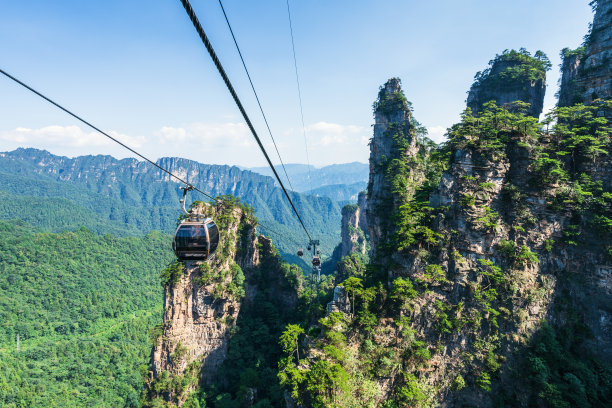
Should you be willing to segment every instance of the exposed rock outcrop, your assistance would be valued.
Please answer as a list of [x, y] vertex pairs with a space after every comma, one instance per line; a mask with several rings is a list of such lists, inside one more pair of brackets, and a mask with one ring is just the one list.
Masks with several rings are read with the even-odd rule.
[[[145, 406], [178, 406], [195, 404], [209, 389], [228, 391], [235, 385], [236, 377], [249, 370], [267, 372], [278, 367], [278, 351], [270, 343], [276, 344], [284, 326], [295, 318], [302, 281], [302, 273], [298, 267], [281, 262], [270, 239], [256, 235], [256, 223], [252, 209], [241, 204], [238, 199], [227, 198], [219, 199], [214, 206], [195, 202], [190, 211], [213, 217], [220, 229], [220, 242], [213, 258], [205, 262], [190, 262], [174, 264], [161, 273], [165, 280], [164, 319], [153, 348], [151, 377], [147, 384]], [[270, 397], [272, 391], [253, 383], [236, 398], [246, 407]], [[249, 333], [257, 333], [260, 337], [250, 350], [254, 355], [243, 356], [244, 341], [254, 342]], [[267, 355], [265, 363], [256, 360]]]
[[[237, 320], [245, 293], [244, 286], [245, 277], [243, 271], [248, 271], [259, 264], [258, 238], [255, 233], [255, 222], [252, 214], [247, 213], [245, 209], [220, 200], [215, 206], [203, 204], [194, 206], [191, 211], [214, 217], [222, 231], [219, 246], [212, 260], [201, 262], [188, 261], [174, 266], [165, 285], [163, 330], [156, 342], [152, 355], [151, 400], [160, 395], [167, 401], [181, 405], [189, 395], [201, 383], [207, 384], [216, 380], [217, 369], [226, 358], [230, 331]], [[180, 388], [173, 386], [156, 390], [155, 383], [168, 382], [169, 379], [183, 378], [184, 385]]]
[[[583, 47], [572, 51], [565, 48], [562, 52], [563, 61], [561, 85], [559, 93], [559, 106], [569, 106], [576, 103], [583, 103], [588, 104], [597, 99], [605, 99], [612, 98], [612, 0], [597, 0], [594, 4], [595, 14], [591, 30]], [[607, 112], [607, 117], [612, 117], [612, 112]]]
[[[366, 267], [358, 257], [345, 257], [338, 265], [338, 278], [355, 277], [342, 286], [351, 287], [352, 314], [330, 314], [319, 322], [323, 333], [307, 342], [306, 361], [293, 367], [293, 396], [305, 406], [380, 406], [390, 402], [396, 406], [442, 407], [544, 406], [552, 401], [558, 406], [569, 406], [577, 400], [597, 402], [597, 397], [571, 385], [589, 384], [610, 399], [609, 365], [612, 360], [612, 240], [609, 233], [612, 218], [609, 185], [609, 167], [603, 158], [610, 156], [610, 126], [585, 111], [574, 124], [571, 118], [546, 132], [519, 106], [485, 105], [475, 117], [467, 110], [459, 123], [450, 128], [448, 144], [432, 152], [416, 132], [416, 126], [397, 79], [391, 79], [381, 88], [375, 108], [374, 136], [371, 145], [367, 222], [374, 254]], [[588, 130], [584, 138], [601, 147], [599, 153], [581, 158], [585, 165], [577, 166], [581, 149], [566, 139]], [[327, 311], [339, 311], [343, 289], [338, 285]], [[325, 371], [335, 376], [328, 387], [318, 380]], [[355, 207], [345, 217], [354, 223], [357, 215]], [[545, 70], [544, 56], [531, 62]], [[533, 58], [523, 53], [519, 58]]]
[[[380, 88], [374, 111], [375, 120], [373, 136], [370, 142], [370, 173], [368, 187], [366, 218], [374, 257], [380, 243], [386, 241], [389, 234], [393, 234], [393, 229], [386, 216], [394, 211], [404, 202], [406, 194], [414, 194], [414, 174], [410, 173], [404, 187], [399, 190], [393, 187], [392, 183], [385, 171], [389, 166], [394, 164], [393, 160], [401, 160], [407, 157], [415, 157], [418, 151], [416, 131], [413, 121], [411, 108], [403, 93], [400, 80], [396, 78], [392, 78]], [[402, 134], [401, 143], [393, 138], [394, 134]]]
[[561, 76], [558, 100], [558, 106], [569, 106], [582, 101], [582, 98], [578, 90], [579, 70], [581, 64], [581, 60], [584, 56], [584, 48], [580, 48], [576, 50], [563, 49], [562, 54]]
[[366, 254], [367, 249], [367, 235], [368, 233], [366, 215], [367, 208], [366, 193], [362, 191], [359, 195], [357, 204], [347, 205], [343, 207], [342, 211], [341, 234], [341, 258], [354, 252]]
[[334, 288], [333, 299], [327, 305], [327, 314], [336, 312], [340, 312], [348, 314], [351, 312], [350, 305], [350, 301], [348, 295], [345, 290], [343, 286], [339, 285]]
[[[484, 134], [477, 137], [468, 133], [465, 139], [455, 136], [449, 168], [442, 176], [438, 188], [430, 197], [430, 204], [436, 209], [435, 221], [430, 225], [433, 235], [439, 234], [437, 250], [430, 247], [426, 252], [422, 241], [392, 256], [394, 263], [389, 280], [406, 277], [427, 287], [428, 291], [416, 298], [407, 312], [413, 328], [430, 346], [443, 341], [444, 350], [435, 354], [420, 377], [422, 390], [440, 389], [437, 399], [447, 407], [492, 406], [493, 401], [488, 393], [490, 377], [487, 371], [494, 367], [499, 370], [495, 394], [514, 395], [520, 406], [528, 406], [534, 398], [526, 390], [529, 386], [513, 377], [511, 373], [524, 365], [522, 351], [539, 330], [542, 321], [560, 329], [576, 313], [593, 334], [593, 338], [582, 344], [604, 361], [612, 361], [612, 326], [610, 322], [612, 299], [609, 291], [611, 266], [606, 254], [610, 240], [595, 245], [600, 233], [587, 227], [583, 233], [583, 245], [569, 244], [567, 236], [580, 223], [570, 211], [550, 210], [557, 193], [554, 186], [534, 190], [533, 169], [538, 153], [530, 136], [523, 132], [500, 128], [495, 138], [506, 141], [503, 148], [492, 149]], [[552, 149], [559, 142], [540, 139], [539, 148]], [[601, 166], [584, 170], [594, 179], [600, 179]], [[454, 328], [453, 320], [470, 322], [460, 329]], [[460, 392], [450, 380], [461, 378]], [[380, 236], [388, 236], [393, 230], [384, 230], [384, 223]], [[386, 389], [381, 382], [383, 392], [394, 393], [393, 388]], [[488, 295], [483, 294], [492, 287], [496, 289]], [[496, 274], [500, 280], [496, 283], [491, 277]], [[464, 385], [463, 380], [471, 377], [472, 381]], [[506, 288], [497, 285], [506, 281]], [[476, 325], [473, 316], [479, 316]], [[377, 227], [370, 223], [370, 230]]]
[[549, 67], [550, 63], [544, 54], [538, 51], [535, 57], [531, 57], [527, 51], [523, 50], [517, 52], [513, 50], [502, 53], [490, 62], [490, 68], [478, 73], [475, 82], [470, 89], [467, 100], [467, 105], [475, 114], [481, 111], [485, 103], [493, 100], [500, 106], [512, 104], [517, 101], [525, 102], [530, 104], [526, 112], [529, 116], [539, 117], [543, 109], [543, 104], [546, 88], [546, 71]]

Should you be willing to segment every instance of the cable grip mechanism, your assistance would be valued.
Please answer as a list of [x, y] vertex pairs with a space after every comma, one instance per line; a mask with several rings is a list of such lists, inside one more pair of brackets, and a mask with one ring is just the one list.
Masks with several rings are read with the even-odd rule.
[[194, 186], [190, 185], [185, 186], [187, 187], [180, 187], [181, 190], [183, 190], [183, 195], [181, 199], [180, 200], [181, 205], [182, 203], [182, 208], [183, 212], [187, 215], [189, 215], [189, 213], [186, 209], [186, 198], [187, 192], [193, 190], [194, 188]]

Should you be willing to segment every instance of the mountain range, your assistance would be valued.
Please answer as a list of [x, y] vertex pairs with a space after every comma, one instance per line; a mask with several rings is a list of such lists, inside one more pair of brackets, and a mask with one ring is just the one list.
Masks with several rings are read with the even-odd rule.
[[[49, 231], [58, 231], [85, 226], [99, 233], [110, 233], [122, 235], [145, 234], [153, 230], [170, 233], [174, 231], [180, 211], [179, 199], [181, 195], [180, 184], [149, 164], [135, 159], [116, 159], [110, 156], [83, 156], [72, 158], [57, 156], [43, 150], [21, 148], [13, 151], [0, 153], [0, 193], [3, 199], [0, 205], [0, 219], [21, 219]], [[282, 191], [270, 177], [233, 166], [209, 165], [181, 158], [160, 158], [158, 164], [213, 196], [232, 194], [254, 208], [261, 223], [259, 230], [274, 237], [276, 245], [289, 260], [301, 262], [294, 254], [296, 246], [306, 246], [307, 238]], [[291, 196], [306, 226], [313, 236], [321, 240], [322, 254], [329, 254], [338, 241], [341, 215], [338, 201], [322, 195], [317, 196], [291, 192]], [[188, 201], [206, 199], [193, 192]]]
[[[354, 185], [358, 183], [363, 183], [364, 187], [367, 183], [369, 172], [369, 165], [365, 163], [355, 162], [350, 163], [334, 164], [318, 168], [314, 166], [303, 164], [285, 164], [284, 169], [278, 165], [276, 169], [283, 181], [286, 179], [284, 171], [285, 169], [292, 185], [295, 191], [309, 194], [324, 186], [328, 187], [328, 191], [332, 191], [332, 186], [338, 186], [339, 189], [341, 185]], [[244, 169], [254, 172], [272, 177], [273, 173], [269, 167], [254, 167]], [[351, 198], [343, 198], [339, 200], [348, 200]], [[320, 195], [325, 195], [319, 192]]]

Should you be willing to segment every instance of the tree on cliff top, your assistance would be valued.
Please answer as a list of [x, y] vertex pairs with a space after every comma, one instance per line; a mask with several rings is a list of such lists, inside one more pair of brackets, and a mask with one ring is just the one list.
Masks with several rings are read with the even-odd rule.
[[[489, 62], [489, 67], [483, 71], [480, 71], [475, 75], [472, 87], [480, 86], [484, 84], [493, 85], [504, 83], [505, 85], [514, 84], [522, 85], [526, 81], [533, 82], [539, 80], [545, 80], [546, 72], [551, 69], [552, 65], [549, 59], [545, 53], [539, 50], [533, 55], [524, 48], [520, 48], [519, 51], [513, 50], [505, 50]], [[495, 68], [501, 65], [506, 67], [500, 71]]]

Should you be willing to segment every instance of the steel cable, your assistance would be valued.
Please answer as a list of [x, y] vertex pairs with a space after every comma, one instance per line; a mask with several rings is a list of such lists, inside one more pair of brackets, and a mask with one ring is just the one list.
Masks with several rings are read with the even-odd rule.
[[[108, 138], [144, 160], [175, 179], [212, 200], [217, 201], [214, 197], [191, 184], [176, 175], [143, 155], [107, 133], [103, 131], [88, 121], [82, 118], [68, 109], [41, 93], [0, 68], [0, 73], [4, 75], [18, 84], [55, 106], [84, 124]], [[259, 222], [257, 223], [266, 230], [282, 238], [291, 240], [295, 242], [295, 240], [291, 239], [269, 227], [265, 223]]]
[[303, 136], [305, 144], [305, 149], [308, 167], [308, 178], [309, 186], [312, 193], [312, 186], [310, 166], [308, 147], [303, 111], [303, 107], [299, 77], [298, 71], [297, 60], [296, 56], [292, 23], [290, 8], [289, 4], [289, 0], [286, 0], [289, 23], [294, 64], [297, 87], [301, 120]]
[[293, 187], [276, 143], [267, 119], [250, 75], [235, 36], [227, 15], [221, 0], [218, 0], [226, 22], [241, 60], [252, 89], [265, 123], [270, 136], [273, 143], [284, 172], [291, 189], [295, 191]]
[[238, 96], [222, 65], [219, 60], [216, 53], [194, 11], [188, 0], [180, 0], [185, 10], [215, 65], [234, 101], [241, 113], [251, 132], [265, 157], [268, 164], [273, 172], [303, 229], [310, 240], [312, 239], [310, 234], [298, 212], [283, 183], [271, 161], [257, 133]]

